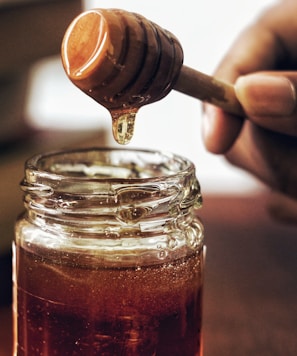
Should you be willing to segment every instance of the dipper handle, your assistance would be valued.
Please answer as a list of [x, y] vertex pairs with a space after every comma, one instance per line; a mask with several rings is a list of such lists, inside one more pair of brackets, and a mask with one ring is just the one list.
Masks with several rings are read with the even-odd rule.
[[235, 93], [234, 86], [231, 84], [220, 80], [214, 77], [210, 76], [186, 66], [182, 66], [178, 79], [173, 89], [198, 99], [212, 104], [223, 109], [224, 111], [237, 116], [244, 116], [245, 114], [242, 107], [237, 98]]

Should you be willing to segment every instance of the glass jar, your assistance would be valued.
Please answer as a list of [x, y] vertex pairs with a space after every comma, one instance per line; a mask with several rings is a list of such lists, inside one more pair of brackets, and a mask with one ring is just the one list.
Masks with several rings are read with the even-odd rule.
[[203, 260], [203, 227], [194, 210], [201, 206], [202, 199], [194, 165], [185, 158], [173, 154], [146, 150], [114, 149], [101, 149], [96, 148], [50, 153], [36, 156], [27, 161], [22, 186], [26, 211], [17, 221], [14, 248], [14, 312], [15, 332], [14, 355], [112, 355], [184, 355], [200, 355], [202, 274]]

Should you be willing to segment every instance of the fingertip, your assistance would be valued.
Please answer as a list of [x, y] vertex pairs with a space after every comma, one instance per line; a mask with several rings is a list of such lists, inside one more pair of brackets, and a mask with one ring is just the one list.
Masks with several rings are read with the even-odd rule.
[[226, 113], [221, 109], [209, 104], [204, 104], [203, 118], [202, 123], [202, 135], [205, 147], [210, 152], [216, 154], [223, 154], [227, 152], [231, 147], [238, 136], [242, 126], [242, 120], [232, 115]]
[[236, 95], [247, 113], [251, 117], [271, 116], [278, 117], [290, 116], [296, 109], [296, 90], [294, 85], [286, 75], [278, 72], [274, 73], [262, 72], [258, 73], [253, 73], [239, 77], [234, 86]]
[[206, 149], [212, 153], [217, 153], [217, 154], [221, 153], [221, 148], [219, 143], [217, 139], [216, 138], [216, 123], [218, 119], [218, 118], [221, 114], [218, 109], [208, 104], [205, 104], [204, 106], [202, 122], [202, 136]]

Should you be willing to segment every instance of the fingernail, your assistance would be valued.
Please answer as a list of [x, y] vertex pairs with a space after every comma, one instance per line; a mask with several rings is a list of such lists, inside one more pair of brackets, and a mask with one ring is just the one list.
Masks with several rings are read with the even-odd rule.
[[247, 114], [257, 116], [290, 116], [296, 108], [296, 91], [294, 86], [288, 78], [279, 75], [257, 74], [251, 74], [245, 76], [239, 77], [235, 85], [235, 91]]

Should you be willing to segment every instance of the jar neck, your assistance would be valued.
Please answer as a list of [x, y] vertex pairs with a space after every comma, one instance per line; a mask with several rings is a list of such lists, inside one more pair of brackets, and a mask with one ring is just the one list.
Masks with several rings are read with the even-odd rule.
[[110, 234], [110, 236], [143, 234], [147, 236], [166, 232], [181, 224], [188, 224], [193, 215], [193, 210], [200, 207], [202, 201], [199, 184], [195, 175], [195, 169], [192, 163], [181, 157], [159, 152], [116, 149], [94, 149], [51, 153], [44, 155], [35, 156], [26, 163], [25, 178], [22, 184], [22, 188], [24, 192], [24, 201], [28, 218], [35, 223], [48, 229], [61, 229], [65, 232], [100, 236]]

